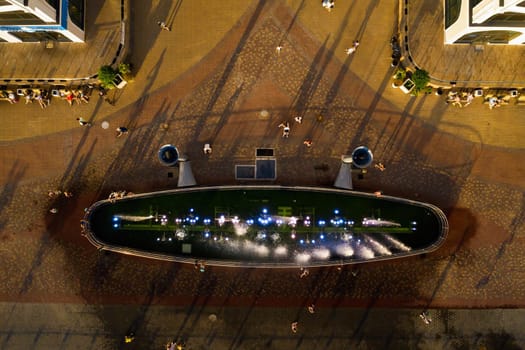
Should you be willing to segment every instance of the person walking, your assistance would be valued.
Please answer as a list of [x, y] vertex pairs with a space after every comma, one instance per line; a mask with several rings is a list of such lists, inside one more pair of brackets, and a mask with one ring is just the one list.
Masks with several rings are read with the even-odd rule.
[[128, 134], [129, 130], [125, 127], [121, 126], [117, 128], [116, 131], [117, 132], [116, 137], [118, 138], [125, 134]]
[[313, 303], [311, 304], [307, 307], [307, 309], [310, 314], [314, 314], [315, 312], [315, 306]]
[[169, 26], [168, 27], [164, 21], [157, 21], [157, 24], [161, 29], [162, 30], [170, 31], [172, 29]]
[[82, 126], [91, 126], [91, 123], [90, 123], [82, 118], [83, 117], [80, 117], [75, 119], [79, 122], [79, 124]]
[[357, 49], [359, 45], [359, 41], [357, 40], [356, 39], [353, 43], [353, 46], [351, 48], [347, 48], [345, 51], [346, 54], [349, 55], [355, 52]]

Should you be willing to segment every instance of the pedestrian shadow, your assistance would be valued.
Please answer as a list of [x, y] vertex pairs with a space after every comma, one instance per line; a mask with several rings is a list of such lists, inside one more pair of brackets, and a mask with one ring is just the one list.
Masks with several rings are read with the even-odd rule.
[[168, 27], [172, 28], [176, 17], [182, 5], [183, 1], [184, 0], [177, 0], [173, 9], [170, 9], [170, 10], [167, 17], [166, 16], [165, 22], [167, 23]]
[[[152, 48], [158, 36], [163, 32], [156, 23], [158, 21], [167, 21], [163, 19], [170, 10], [171, 2], [160, 1], [155, 8], [151, 8], [151, 3], [140, 0], [133, 0], [134, 5], [131, 5], [131, 14], [127, 26], [132, 29], [129, 33], [131, 37], [130, 44], [131, 49], [126, 59], [132, 64], [137, 73], [140, 71], [147, 55], [151, 53]], [[145, 16], [143, 11], [152, 15]], [[158, 68], [161, 63], [157, 63], [156, 67]], [[136, 22], [141, 23], [138, 26]], [[165, 47], [163, 53], [167, 50]], [[143, 6], [146, 8], [139, 8]]]
[[284, 32], [283, 33], [278, 43], [278, 48], [279, 46], [280, 48], [287, 38], [297, 19], [299, 14], [302, 10], [304, 6], [305, 0], [302, 0], [292, 18], [288, 26]]

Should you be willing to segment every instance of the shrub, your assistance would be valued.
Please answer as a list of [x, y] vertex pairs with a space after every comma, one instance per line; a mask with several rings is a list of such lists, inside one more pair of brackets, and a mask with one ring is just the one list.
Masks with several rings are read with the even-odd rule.
[[106, 65], [101, 67], [100, 68], [98, 74], [98, 79], [102, 87], [106, 89], [113, 89], [115, 86], [113, 82], [118, 72], [110, 66]]
[[413, 73], [412, 78], [416, 86], [416, 88], [422, 89], [427, 86], [427, 85], [430, 81], [430, 77], [427, 71], [419, 69]]
[[412, 94], [417, 96], [420, 92], [424, 92], [426, 87], [430, 81], [430, 77], [428, 72], [424, 70], [420, 69], [417, 69], [412, 75], [411, 79], [414, 81], [415, 87], [412, 92]]
[[399, 80], [404, 81], [406, 77], [406, 71], [405, 69], [401, 67], [397, 67], [395, 71], [393, 76], [394, 80]]
[[128, 81], [133, 79], [132, 71], [131, 69], [131, 65], [128, 63], [120, 63], [118, 66], [118, 71], [124, 79]]

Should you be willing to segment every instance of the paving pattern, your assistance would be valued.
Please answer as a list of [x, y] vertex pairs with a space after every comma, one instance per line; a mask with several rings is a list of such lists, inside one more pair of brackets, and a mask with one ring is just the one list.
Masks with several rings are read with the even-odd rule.
[[[224, 39], [187, 73], [172, 72], [174, 80], [158, 87], [148, 65], [141, 68], [135, 80], [152, 83], [130, 85], [114, 108], [98, 100], [73, 111], [66, 104], [53, 106], [60, 114], [54, 122], [30, 133], [11, 120], [0, 148], [4, 171], [0, 173], [2, 192], [0, 199], [0, 264], [8, 271], [0, 276], [0, 300], [16, 303], [39, 302], [110, 304], [192, 306], [184, 311], [191, 315], [197, 305], [204, 307], [302, 307], [313, 301], [322, 308], [374, 307], [522, 307], [525, 302], [525, 271], [522, 267], [525, 226], [524, 168], [517, 162], [524, 157], [523, 139], [525, 124], [518, 117], [522, 109], [502, 107], [497, 116], [480, 103], [459, 111], [437, 100], [437, 96], [408, 97], [391, 88], [388, 60], [366, 79], [367, 62], [375, 53], [389, 58], [388, 47], [360, 47], [355, 55], [347, 56], [340, 50], [354, 33], [324, 39], [319, 28], [311, 29], [312, 5], [302, 1], [254, 2]], [[189, 266], [146, 260], [95, 250], [80, 234], [79, 221], [86, 206], [118, 189], [139, 192], [176, 187], [176, 169], [163, 168], [154, 157], [160, 145], [174, 142], [191, 160], [194, 173], [199, 184], [235, 184], [234, 165], [253, 162], [255, 147], [275, 147], [278, 163], [276, 184], [331, 186], [339, 168], [340, 157], [362, 143], [368, 145], [387, 168], [384, 173], [371, 169], [364, 179], [353, 181], [358, 190], [378, 191], [437, 204], [446, 211], [452, 229], [443, 247], [432, 254], [397, 261], [345, 267], [341, 270], [324, 268], [312, 269], [307, 279], [300, 279], [297, 270], [233, 269], [210, 268], [202, 275]], [[359, 5], [340, 10], [354, 20], [371, 13], [362, 35], [366, 38], [396, 3], [392, 1], [374, 7]], [[111, 328], [109, 338], [124, 332], [126, 327], [117, 327], [103, 306], [93, 312]], [[496, 129], [513, 130], [512, 137], [502, 139], [479, 127], [489, 122]], [[79, 128], [71, 115], [82, 111], [94, 122], [91, 128]], [[277, 125], [287, 119], [292, 125], [291, 137], [283, 140]], [[73, 191], [73, 198], [49, 198], [47, 192], [56, 189]], [[124, 124], [130, 128], [129, 135], [116, 139], [113, 128]], [[214, 153], [208, 158], [202, 154], [202, 144], [211, 142]], [[0, 106], [2, 110], [15, 115], [23, 106]], [[387, 43], [392, 29], [383, 27], [379, 29]], [[301, 142], [310, 137], [315, 144], [307, 149]], [[106, 131], [99, 126], [104, 120], [112, 126]], [[294, 116], [303, 116], [302, 124], [293, 123]], [[269, 111], [269, 117], [261, 117], [261, 110]], [[242, 348], [241, 341], [228, 348]], [[140, 319], [126, 320], [126, 326]], [[143, 331], [152, 338], [155, 331]], [[142, 97], [133, 100], [125, 94]], [[479, 119], [469, 122], [473, 114]]]

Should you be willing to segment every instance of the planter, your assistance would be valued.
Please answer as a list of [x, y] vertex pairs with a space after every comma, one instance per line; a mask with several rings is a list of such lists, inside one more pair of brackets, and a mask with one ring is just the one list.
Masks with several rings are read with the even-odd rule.
[[123, 88], [127, 85], [127, 81], [119, 74], [116, 74], [115, 79], [114, 77], [113, 83], [118, 89], [122, 89]]
[[406, 79], [400, 87], [400, 88], [403, 92], [407, 94], [411, 92], [414, 88], [415, 87], [415, 83], [410, 79]]
[[395, 79], [392, 83], [392, 87], [395, 88], [399, 88], [403, 83], [403, 81], [398, 79]]

